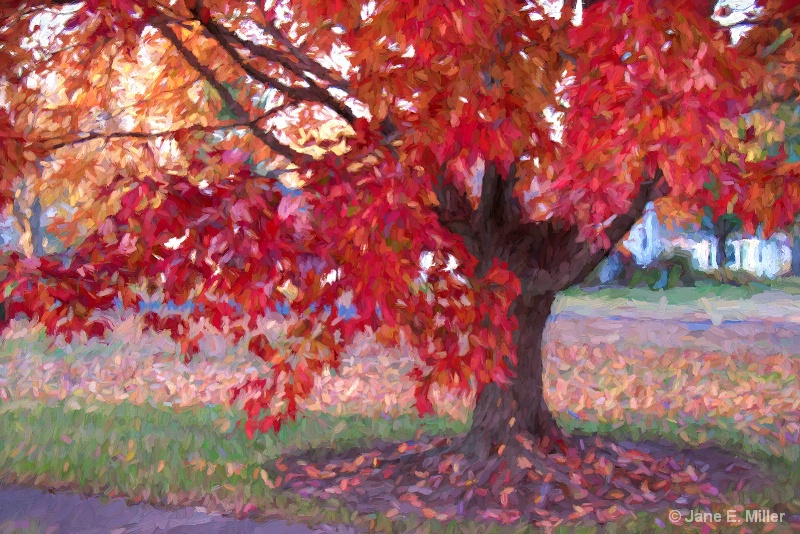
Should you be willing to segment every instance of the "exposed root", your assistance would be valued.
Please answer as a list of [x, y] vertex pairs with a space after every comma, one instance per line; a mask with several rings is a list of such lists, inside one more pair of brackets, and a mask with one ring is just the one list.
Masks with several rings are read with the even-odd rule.
[[307, 496], [341, 499], [352, 509], [367, 513], [381, 511], [391, 515], [417, 513], [444, 521], [456, 518], [494, 519], [504, 523], [511, 523], [523, 518], [543, 526], [579, 521], [605, 523], [639, 511], [654, 511], [671, 508], [719, 510], [726, 505], [722, 493], [766, 485], [762, 476], [752, 464], [718, 449], [704, 448], [682, 452], [673, 445], [649, 442], [637, 443], [615, 443], [601, 438], [560, 436], [556, 439], [545, 438], [536, 443], [530, 435], [518, 434], [512, 443], [499, 447], [495, 454], [482, 460], [465, 451], [465, 438], [442, 438], [380, 445], [368, 451], [354, 451], [313, 463], [306, 454], [281, 460], [270, 468], [275, 486]]

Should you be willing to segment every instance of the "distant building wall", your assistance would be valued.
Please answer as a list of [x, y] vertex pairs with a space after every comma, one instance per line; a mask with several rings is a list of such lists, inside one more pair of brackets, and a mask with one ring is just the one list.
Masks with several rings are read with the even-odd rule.
[[[660, 224], [651, 203], [646, 209], [641, 222], [634, 226], [624, 244], [632, 254], [638, 265], [647, 266], [664, 252], [676, 248], [689, 252], [697, 269], [708, 272], [719, 269], [717, 254], [717, 240], [715, 236], [699, 233], [693, 234], [669, 232]], [[785, 234], [779, 233], [769, 239], [763, 239], [742, 236], [727, 241], [733, 253], [729, 253], [728, 268], [735, 271], [746, 271], [760, 277], [773, 278], [791, 271], [791, 243]]]
[[652, 202], [647, 205], [641, 222], [636, 224], [631, 230], [628, 238], [624, 243], [633, 256], [637, 264], [644, 266], [648, 265], [658, 258], [665, 248], [667, 243], [664, 237], [663, 229], [659, 221]]

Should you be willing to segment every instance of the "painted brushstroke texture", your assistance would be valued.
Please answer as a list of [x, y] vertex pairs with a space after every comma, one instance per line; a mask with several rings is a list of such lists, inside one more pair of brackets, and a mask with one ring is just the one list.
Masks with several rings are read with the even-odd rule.
[[648, 532], [739, 515], [789, 531], [797, 526], [800, 511], [797, 283], [800, 253], [800, 84], [800, 5], [795, 1], [586, 0], [581, 2], [402, 0], [359, 2], [336, 0], [21, 0], [0, 4], [0, 400], [0, 482], [128, 497], [133, 515], [142, 501], [167, 508], [212, 507], [240, 519], [272, 517], [365, 530], [423, 530], [454, 519], [463, 530], [611, 524]]

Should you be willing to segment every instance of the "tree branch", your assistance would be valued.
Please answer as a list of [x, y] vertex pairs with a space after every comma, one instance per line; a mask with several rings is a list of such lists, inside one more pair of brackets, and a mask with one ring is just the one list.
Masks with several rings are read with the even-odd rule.
[[[311, 83], [304, 71], [309, 72], [317, 78], [326, 82], [329, 86], [337, 88], [347, 92], [350, 88], [348, 82], [333, 77], [330, 71], [309, 57], [301, 51], [283, 35], [281, 31], [275, 26], [274, 22], [260, 28], [263, 30], [285, 48], [295, 59], [298, 63], [297, 64], [288, 58], [278, 56], [280, 64]], [[301, 68], [297, 69], [298, 64]]]
[[668, 193], [668, 187], [662, 173], [659, 169], [653, 178], [645, 180], [641, 185], [627, 212], [616, 216], [605, 230], [611, 246], [598, 249], [581, 237], [578, 227], [559, 220], [552, 220], [518, 225], [514, 230], [498, 236], [493, 239], [502, 244], [500, 249], [506, 254], [510, 267], [522, 281], [522, 297], [527, 303], [546, 294], [563, 290], [584, 280], [601, 261], [608, 256], [617, 244], [640, 218], [648, 203]]
[[507, 177], [503, 178], [493, 163], [487, 162], [481, 184], [481, 194], [478, 207], [473, 210], [467, 194], [458, 190], [452, 183], [445, 183], [443, 169], [434, 188], [439, 205], [435, 210], [442, 225], [452, 232], [464, 238], [467, 246], [480, 262], [489, 261], [496, 257], [507, 260], [522, 246], [528, 246], [534, 237], [538, 239], [541, 233], [538, 227], [539, 223], [522, 223], [522, 207], [514, 194], [514, 188], [519, 179], [513, 164]]
[[[270, 86], [296, 100], [311, 101], [327, 106], [352, 125], [356, 119], [352, 111], [336, 99], [326, 90], [310, 83], [308, 88], [288, 85], [267, 75], [250, 64], [233, 46], [232, 41], [253, 53], [252, 49], [264, 49], [273, 52], [268, 48], [248, 42], [229, 30], [214, 21], [204, 22], [200, 21], [201, 26], [206, 29], [209, 34], [225, 51], [234, 62], [238, 65], [251, 77], [262, 84]], [[308, 78], [302, 75], [303, 79]]]
[[603, 260], [613, 251], [616, 245], [630, 230], [643, 214], [647, 204], [667, 194], [669, 189], [661, 169], [657, 169], [655, 175], [641, 184], [638, 193], [632, 202], [627, 212], [616, 217], [605, 231], [611, 244], [610, 248], [602, 248], [593, 252], [589, 244], [585, 242], [577, 244], [579, 248], [574, 257], [575, 261], [571, 262], [569, 271], [570, 275], [566, 285], [563, 289], [571, 286], [584, 280], [597, 266]]
[[[251, 123], [249, 112], [234, 98], [232, 94], [216, 77], [211, 69], [201, 63], [195, 54], [188, 49], [166, 22], [154, 22], [154, 27], [160, 30], [163, 36], [171, 42], [191, 67], [203, 76], [222, 98], [226, 105], [236, 116], [242, 122]], [[270, 132], [255, 128], [251, 128], [253, 134], [275, 152], [296, 163], [308, 162], [312, 158], [293, 149], [283, 144]]]
[[501, 179], [495, 165], [490, 162], [486, 162], [481, 185], [481, 194], [479, 204], [477, 208], [473, 213], [471, 219], [471, 225], [474, 231], [481, 233], [485, 233], [493, 230], [490, 227], [500, 209], [498, 195]]
[[[214, 40], [219, 43], [232, 59], [254, 79], [264, 84], [269, 85], [295, 99], [316, 102], [328, 107], [352, 125], [356, 119], [352, 111], [330, 94], [326, 89], [319, 86], [311, 77], [307, 75], [304, 69], [273, 49], [243, 39], [235, 33], [212, 19], [205, 20], [200, 16], [201, 2], [198, 2], [192, 12], [195, 18]], [[233, 48], [232, 42], [244, 48], [252, 55], [280, 65], [300, 78], [310, 86], [307, 88], [288, 85], [265, 74], [251, 65]], [[275, 29], [275, 33], [281, 38], [280, 32]]]
[[166, 22], [157, 22], [154, 26], [159, 29], [164, 37], [171, 43], [184, 58], [186, 62], [206, 79], [219, 95], [228, 108], [236, 115], [241, 118], [249, 117], [249, 113], [245, 110], [241, 104], [234, 99], [230, 91], [219, 82], [211, 69], [201, 63], [195, 54], [188, 49]]
[[199, 132], [206, 132], [211, 133], [223, 129], [240, 128], [244, 127], [252, 129], [256, 129], [258, 123], [272, 116], [280, 110], [277, 107], [268, 113], [247, 122], [240, 122], [225, 124], [204, 126], [196, 125], [180, 128], [155, 132], [103, 132], [93, 131], [76, 133], [77, 139], [60, 141], [53, 145], [47, 144], [54, 141], [58, 138], [43, 139], [36, 141], [44, 145], [49, 150], [56, 150], [69, 145], [75, 145], [94, 140], [101, 139], [107, 141], [112, 139], [121, 138], [152, 139], [161, 137], [178, 135], [182, 133]]
[[454, 234], [462, 237], [469, 251], [477, 257], [480, 253], [480, 241], [471, 223], [473, 209], [466, 194], [458, 190], [454, 184], [445, 181], [444, 166], [437, 175], [437, 181], [434, 185], [433, 189], [438, 201], [438, 206], [434, 208], [438, 220], [441, 225]]
[[600, 3], [606, 0], [582, 0], [582, 6], [585, 11], [587, 9], [596, 4]]

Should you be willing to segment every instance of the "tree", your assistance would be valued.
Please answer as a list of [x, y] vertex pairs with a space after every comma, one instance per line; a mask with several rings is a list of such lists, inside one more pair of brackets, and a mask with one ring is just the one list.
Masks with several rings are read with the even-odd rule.
[[792, 276], [800, 276], [800, 225], [796, 220], [793, 226], [791, 234], [792, 238], [791, 253], [791, 272]]
[[[247, 431], [275, 429], [297, 413], [297, 400], [310, 392], [315, 372], [338, 363], [339, 342], [365, 326], [382, 327], [389, 342], [401, 332], [419, 348], [423, 365], [414, 371], [419, 413], [431, 411], [428, 392], [434, 383], [467, 391], [473, 380], [478, 391], [472, 429], [463, 447], [484, 458], [522, 432], [544, 437], [557, 431], [543, 396], [542, 334], [556, 293], [583, 280], [628, 232], [650, 202], [667, 198], [687, 212], [708, 204], [718, 214], [731, 209], [748, 228], [762, 221], [767, 232], [793, 217], [800, 199], [797, 166], [782, 153], [757, 161], [748, 160], [731, 128], [742, 116], [780, 93], [784, 99], [796, 98], [795, 59], [800, 12], [793, 1], [769, 0], [750, 22], [755, 26], [736, 48], [712, 15], [714, 2], [646, 0], [586, 1], [579, 26], [569, 4], [553, 15], [538, 4], [498, 0], [481, 3], [301, 0], [292, 2], [108, 0], [30, 2], [7, 8], [0, 62], [12, 88], [22, 90], [32, 77], [57, 79], [62, 100], [32, 107], [35, 98], [17, 97], [0, 118], [7, 158], [6, 175], [26, 175], [30, 162], [50, 156], [62, 161], [81, 146], [105, 162], [89, 174], [98, 196], [110, 210], [66, 264], [47, 257], [11, 264], [5, 289], [11, 296], [9, 310], [37, 316], [53, 331], [103, 333], [103, 326], [92, 322], [92, 310], [133, 301], [132, 282], [156, 283], [176, 304], [194, 298], [196, 316], [218, 326], [239, 316], [254, 319], [277, 295], [290, 294], [290, 307], [302, 317], [291, 334], [304, 341], [283, 354], [259, 336], [250, 338], [250, 350], [273, 365], [273, 375], [246, 385], [258, 393], [247, 402]], [[43, 12], [59, 20], [55, 41], [39, 50], [20, 46]], [[187, 355], [198, 347], [183, 318], [150, 315], [147, 321], [180, 340]], [[348, 289], [359, 307], [358, 319], [342, 322], [333, 303]], [[421, 280], [417, 260], [425, 250], [434, 253], [433, 265]], [[67, 78], [77, 61], [86, 61], [86, 76]], [[164, 162], [164, 143], [178, 154]], [[127, 120], [109, 121], [128, 108]], [[137, 87], [123, 82], [139, 75]], [[288, 195], [287, 182], [301, 193]]]
[[34, 255], [44, 255], [44, 236], [42, 235], [41, 220], [41, 203], [37, 195], [30, 201], [27, 188], [23, 185], [15, 192], [13, 201], [11, 203], [11, 218], [12, 226], [19, 236], [19, 245], [27, 256]]
[[724, 282], [728, 279], [727, 272], [728, 257], [727, 250], [727, 242], [730, 234], [741, 229], [741, 221], [735, 213], [724, 213], [712, 219], [711, 213], [711, 209], [704, 209], [707, 214], [702, 217], [702, 226], [711, 231], [717, 240], [716, 247], [716, 256], [719, 275]]

